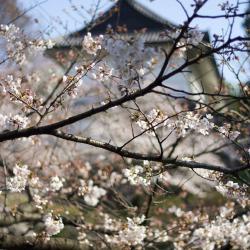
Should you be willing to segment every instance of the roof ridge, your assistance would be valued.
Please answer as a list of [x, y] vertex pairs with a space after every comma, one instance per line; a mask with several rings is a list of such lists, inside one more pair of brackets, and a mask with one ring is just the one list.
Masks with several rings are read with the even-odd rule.
[[114, 3], [108, 8], [103, 12], [103, 15], [97, 17], [87, 24], [84, 28], [70, 34], [69, 35], [70, 37], [77, 36], [81, 33], [86, 32], [91, 29], [97, 27], [98, 27], [99, 23], [102, 24], [102, 21], [106, 22], [105, 19], [109, 19], [111, 16], [113, 11], [117, 8], [122, 12], [127, 11], [123, 9], [122, 10], [122, 6], [127, 6], [133, 11], [144, 17], [153, 23], [153, 29], [161, 30], [168, 29], [172, 30], [176, 26], [166, 19], [162, 17], [141, 3], [136, 0], [117, 0], [119, 1], [114, 1]]
[[[115, 34], [115, 38], [116, 37], [119, 39], [129, 39], [133, 37], [141, 37], [145, 38], [146, 43], [153, 43], [168, 42], [170, 38], [162, 36], [160, 31], [151, 31], [144, 34], [140, 34], [128, 33]], [[66, 39], [64, 38], [66, 37], [58, 37], [56, 40], [57, 45], [63, 46], [67, 46], [71, 45], [80, 46], [82, 42], [82, 37], [70, 37]]]

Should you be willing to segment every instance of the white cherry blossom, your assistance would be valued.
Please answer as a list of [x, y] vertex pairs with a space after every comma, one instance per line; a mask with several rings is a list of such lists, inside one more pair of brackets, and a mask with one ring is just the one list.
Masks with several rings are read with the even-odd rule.
[[125, 226], [124, 230], [120, 231], [119, 233], [119, 237], [121, 241], [128, 245], [133, 246], [140, 244], [142, 244], [143, 241], [146, 237], [146, 227], [141, 225], [140, 225], [145, 219], [145, 217], [143, 215], [142, 217], [132, 218], [134, 219], [128, 218], [127, 217], [127, 222]]
[[44, 221], [46, 233], [48, 236], [49, 237], [58, 234], [64, 227], [64, 225], [62, 221], [62, 218], [54, 219], [52, 215], [52, 213], [49, 213], [44, 216]]
[[63, 182], [66, 180], [63, 178], [59, 178], [58, 176], [54, 176], [51, 178], [50, 185], [50, 190], [53, 192], [59, 191], [63, 186]]
[[7, 189], [11, 191], [12, 192], [20, 192], [24, 190], [28, 182], [29, 176], [31, 173], [31, 171], [29, 170], [27, 165], [20, 166], [16, 164], [13, 170], [14, 176], [7, 179]]
[[[84, 183], [82, 180], [81, 187], [81, 194], [84, 194], [84, 201], [85, 201], [87, 205], [92, 206], [96, 206], [99, 202], [100, 198], [106, 194], [107, 192], [106, 190], [102, 188], [95, 185], [94, 184], [93, 180], [89, 180], [88, 182], [89, 183], [84, 185]], [[83, 187], [84, 189], [84, 193], [82, 193]]]
[[98, 51], [102, 49], [103, 34], [98, 37], [93, 38], [90, 32], [88, 32], [85, 36], [82, 43], [83, 49], [89, 54], [96, 55]]

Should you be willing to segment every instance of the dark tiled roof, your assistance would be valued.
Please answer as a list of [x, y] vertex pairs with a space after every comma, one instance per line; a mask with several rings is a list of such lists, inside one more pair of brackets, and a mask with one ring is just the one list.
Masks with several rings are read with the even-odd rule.
[[[129, 40], [132, 38], [136, 38], [138, 36], [146, 41], [146, 44], [156, 44], [165, 43], [169, 41], [169, 38], [166, 36], [164, 36], [160, 33], [162, 32], [144, 32], [146, 33], [141, 33], [135, 34], [131, 33], [115, 34], [116, 39]], [[83, 38], [80, 36], [78, 37], [70, 37], [64, 38], [66, 37], [59, 38], [57, 39], [55, 48], [56, 47], [65, 47], [72, 46], [81, 47], [82, 45]]]
[[119, 0], [112, 8], [107, 11], [101, 16], [97, 18], [94, 22], [89, 24], [82, 29], [69, 35], [70, 38], [83, 37], [89, 30], [93, 35], [104, 34], [108, 26], [110, 26], [115, 29], [118, 26], [125, 26], [127, 30], [126, 33], [133, 33], [134, 31], [138, 31], [146, 28], [146, 31], [152, 34], [154, 33], [158, 33], [166, 29], [169, 29], [174, 26], [166, 20], [159, 16], [158, 15], [139, 3], [135, 0]]

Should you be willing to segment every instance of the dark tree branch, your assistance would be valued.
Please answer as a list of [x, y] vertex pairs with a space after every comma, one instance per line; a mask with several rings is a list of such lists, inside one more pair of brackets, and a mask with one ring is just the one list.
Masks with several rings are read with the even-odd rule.
[[52, 124], [39, 127], [32, 127], [25, 129], [6, 132], [0, 134], [0, 142], [26, 137], [37, 135], [45, 134], [52, 131], [74, 123], [99, 113], [106, 111], [112, 107], [119, 106], [129, 101], [134, 100], [139, 97], [141, 97], [149, 93], [156, 87], [161, 85], [163, 81], [168, 79], [180, 72], [187, 67], [193, 64], [197, 63], [202, 59], [207, 57], [214, 53], [218, 52], [223, 49], [229, 44], [238, 41], [243, 41], [250, 40], [250, 38], [236, 37], [229, 40], [222, 45], [216, 48], [212, 49], [205, 53], [199, 55], [195, 58], [182, 64], [178, 69], [174, 70], [167, 74], [161, 77], [157, 77], [156, 80], [144, 88], [136, 91], [131, 94], [126, 95], [118, 99], [109, 101], [107, 104], [91, 109], [83, 113], [70, 117], [69, 118]]
[[113, 144], [98, 141], [91, 138], [81, 137], [70, 134], [64, 133], [60, 131], [54, 131], [49, 134], [65, 140], [86, 144], [112, 152], [117, 154], [123, 157], [136, 159], [139, 160], [147, 160], [152, 161], [159, 162], [167, 166], [164, 168], [168, 170], [168, 163], [173, 167], [184, 167], [192, 169], [204, 169], [218, 171], [226, 174], [230, 174], [238, 172], [247, 169], [249, 169], [250, 165], [241, 165], [236, 168], [232, 169], [222, 166], [215, 165], [190, 161], [189, 162], [171, 158], [165, 158], [160, 155], [152, 154], [146, 154], [134, 152], [129, 151], [125, 149], [121, 149], [120, 147], [112, 145]]

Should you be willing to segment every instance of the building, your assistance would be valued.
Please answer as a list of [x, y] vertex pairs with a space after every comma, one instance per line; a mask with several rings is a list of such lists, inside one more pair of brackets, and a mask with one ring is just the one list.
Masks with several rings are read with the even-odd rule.
[[[150, 10], [135, 0], [118, 0], [113, 6], [100, 16], [78, 31], [72, 33], [65, 37], [59, 38], [55, 47], [51, 50], [47, 52], [53, 57], [59, 52], [63, 53], [73, 48], [80, 49], [83, 38], [87, 32], [91, 32], [93, 36], [103, 34], [107, 31], [107, 27], [111, 27], [118, 32], [120, 37], [123, 39], [129, 39], [136, 34], [142, 36], [145, 40], [147, 45], [157, 48], [163, 47], [167, 50], [171, 45], [172, 41], [166, 36], [162, 36], [162, 32], [176, 29], [175, 25], [166, 20]], [[191, 71], [191, 74], [180, 74], [175, 76], [168, 84], [179, 89], [196, 91], [200, 92], [202, 88], [207, 92], [213, 92], [220, 81], [220, 76], [215, 61], [212, 56], [201, 61], [197, 64], [192, 66], [187, 70]], [[204, 40], [204, 44], [209, 43], [209, 38], [208, 33], [205, 33]], [[194, 56], [196, 52], [192, 51], [188, 51], [189, 55]], [[208, 46], [201, 46], [202, 50], [207, 50]], [[160, 67], [163, 60], [163, 57], [161, 62], [160, 60], [158, 67]], [[137, 31], [143, 31], [143, 33]]]

